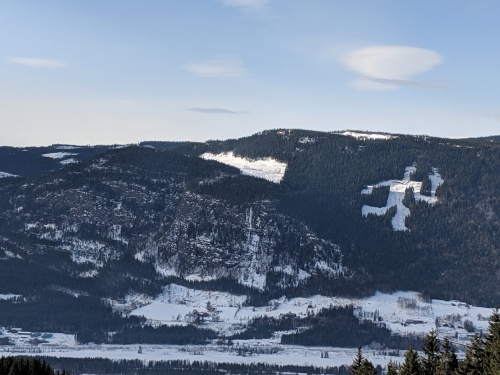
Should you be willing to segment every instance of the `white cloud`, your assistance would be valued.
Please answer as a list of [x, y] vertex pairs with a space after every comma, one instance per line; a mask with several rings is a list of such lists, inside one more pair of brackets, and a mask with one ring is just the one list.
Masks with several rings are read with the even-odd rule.
[[355, 88], [365, 90], [384, 90], [391, 89], [402, 86], [423, 87], [442, 87], [443, 84], [419, 82], [413, 81], [412, 77], [418, 74], [428, 71], [441, 63], [443, 59], [437, 52], [427, 49], [405, 46], [374, 46], [355, 50], [347, 54], [342, 61], [347, 68], [361, 75], [350, 84]]
[[265, 7], [269, 1], [270, 0], [221, 0], [222, 3], [227, 6], [239, 8], [243, 10], [250, 11], [260, 10], [261, 9]]
[[242, 112], [230, 110], [222, 108], [188, 108], [189, 111], [205, 113], [210, 114], [244, 114], [248, 112]]
[[8, 60], [12, 63], [30, 67], [41, 68], [52, 69], [63, 68], [67, 66], [67, 62], [61, 60], [49, 59], [35, 58], [17, 57], [13, 57]]
[[183, 68], [196, 75], [206, 77], [224, 77], [239, 76], [244, 74], [245, 70], [241, 61], [237, 59], [231, 58], [221, 58], [198, 63], [189, 63], [184, 65]]

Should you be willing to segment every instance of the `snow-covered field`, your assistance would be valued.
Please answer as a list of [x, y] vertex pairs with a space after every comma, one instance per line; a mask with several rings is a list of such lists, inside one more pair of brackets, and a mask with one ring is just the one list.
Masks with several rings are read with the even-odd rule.
[[[351, 299], [338, 297], [314, 296], [307, 298], [297, 298], [287, 299], [283, 297], [269, 302], [268, 306], [261, 307], [243, 306], [247, 297], [221, 292], [202, 291], [171, 284], [155, 299], [140, 295], [129, 296], [126, 301], [112, 302], [115, 308], [126, 314], [143, 316], [153, 325], [184, 325], [190, 323], [197, 315], [202, 317], [204, 327], [212, 329], [224, 335], [229, 335], [243, 331], [250, 320], [256, 317], [265, 316], [278, 318], [283, 315], [291, 313], [300, 318], [317, 313], [322, 309], [334, 306], [343, 306], [354, 305], [355, 315], [361, 320], [377, 320], [394, 333], [402, 335], [425, 335], [434, 328], [440, 337], [447, 337], [453, 342], [459, 345], [465, 345], [471, 338], [474, 332], [469, 332], [464, 328], [468, 325], [478, 332], [487, 330], [489, 318], [494, 309], [472, 306], [458, 301], [426, 300], [417, 292], [399, 292], [391, 294], [376, 293], [373, 297], [361, 299]], [[278, 332], [276, 338], [281, 337]]]
[[[155, 299], [139, 294], [130, 295], [123, 301], [112, 301], [114, 309], [125, 314], [144, 315], [154, 325], [164, 324], [169, 325], [187, 324], [187, 317], [193, 316], [194, 310], [208, 318], [202, 325], [226, 334], [243, 330], [247, 322], [254, 317], [264, 315], [278, 317], [283, 314], [292, 313], [302, 317], [311, 312], [317, 313], [322, 307], [355, 305], [354, 315], [361, 319], [378, 320], [395, 333], [424, 335], [436, 327], [439, 338], [447, 337], [460, 349], [469, 342], [472, 334], [463, 329], [465, 321], [469, 320], [476, 332], [487, 330], [489, 317], [494, 309], [471, 306], [457, 301], [427, 300], [417, 292], [399, 292], [391, 294], [377, 293], [373, 296], [362, 299], [353, 299], [319, 296], [287, 299], [283, 297], [272, 301], [265, 307], [242, 307], [246, 297], [223, 292], [202, 291], [171, 284]], [[35, 336], [46, 342], [33, 344], [34, 335], [29, 332], [22, 332], [21, 328], [8, 330], [0, 327], [0, 338], [7, 336], [14, 345], [0, 346], [0, 355], [18, 354], [81, 358], [137, 359], [155, 361], [180, 359], [217, 362], [248, 363], [262, 362], [272, 364], [313, 365], [318, 367], [347, 365], [351, 364], [357, 349], [326, 347], [305, 347], [280, 344], [280, 332], [270, 339], [252, 340], [234, 340], [233, 345], [212, 343], [198, 346], [180, 345], [139, 345], [116, 345], [77, 345], [74, 336], [58, 333], [40, 333]], [[397, 351], [398, 356], [388, 356], [385, 351], [363, 348], [364, 355], [373, 363], [385, 366], [390, 359], [402, 363], [404, 353]], [[7, 298], [11, 298], [12, 294], [2, 294]]]
[[[357, 350], [353, 349], [322, 347], [309, 348], [297, 346], [277, 345], [263, 341], [259, 341], [242, 343], [236, 341], [232, 347], [212, 344], [203, 346], [148, 345], [100, 345], [48, 346], [35, 349], [31, 348], [0, 347], [0, 355], [18, 354], [27, 355], [39, 355], [55, 357], [78, 358], [106, 358], [114, 360], [126, 359], [131, 360], [136, 359], [146, 361], [166, 361], [173, 360], [206, 361], [220, 363], [263, 363], [283, 365], [302, 365], [320, 367], [350, 365], [355, 357]], [[373, 350], [364, 350], [363, 355], [375, 365], [380, 364], [383, 368], [391, 360], [402, 363], [403, 359], [403, 352], [398, 356], [388, 356]], [[324, 352], [328, 352], [328, 358], [321, 358]], [[239, 350], [240, 347], [255, 351], [250, 355], [250, 350]]]
[[256, 160], [235, 156], [233, 152], [229, 152], [217, 154], [207, 152], [199, 156], [206, 160], [212, 160], [238, 168], [242, 174], [265, 179], [274, 183], [280, 183], [284, 176], [287, 166], [287, 164], [272, 158], [254, 159]]
[[383, 207], [376, 207], [365, 205], [362, 208], [362, 216], [365, 217], [371, 214], [382, 216], [392, 207], [396, 206], [396, 212], [391, 221], [394, 231], [404, 231], [409, 229], [405, 225], [405, 220], [410, 214], [410, 210], [402, 203], [407, 189], [413, 189], [415, 200], [427, 202], [429, 204], [434, 204], [437, 202], [436, 191], [437, 187], [443, 183], [444, 181], [438, 172], [437, 168], [433, 168], [433, 172], [429, 176], [431, 183], [431, 196], [422, 195], [420, 193], [422, 182], [410, 180], [410, 175], [416, 171], [416, 167], [406, 167], [405, 170], [403, 180], [390, 180], [371, 185], [361, 191], [362, 194], [371, 194], [376, 187], [389, 186], [390, 189], [386, 205]]

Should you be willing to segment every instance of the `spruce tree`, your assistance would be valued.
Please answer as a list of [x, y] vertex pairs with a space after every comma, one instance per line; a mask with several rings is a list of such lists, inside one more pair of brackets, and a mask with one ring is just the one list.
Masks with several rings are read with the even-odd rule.
[[488, 330], [488, 334], [486, 335], [484, 348], [485, 350], [485, 362], [484, 375], [496, 375], [500, 374], [500, 315], [497, 307], [490, 318], [489, 326]]
[[440, 356], [439, 347], [440, 344], [435, 331], [431, 329], [431, 332], [426, 336], [424, 341], [423, 348], [424, 356], [422, 360], [422, 371], [423, 375], [434, 375], [436, 371], [439, 361], [439, 354]]
[[365, 375], [377, 375], [377, 371], [374, 366], [369, 360], [365, 358], [362, 362], [360, 374]]
[[362, 371], [363, 361], [364, 359], [362, 354], [361, 347], [358, 347], [358, 349], [357, 354], [352, 363], [350, 369], [350, 375], [362, 375]]
[[399, 375], [421, 375], [421, 368], [419, 363], [418, 356], [417, 352], [413, 351], [411, 347], [410, 347], [408, 351], [405, 353], [405, 358], [399, 372]]
[[443, 347], [435, 373], [437, 375], [453, 375], [456, 370], [457, 370], [458, 366], [458, 360], [449, 340], [446, 337], [443, 341]]
[[387, 370], [386, 375], [398, 375], [398, 373], [396, 365], [392, 360], [390, 360], [387, 366]]
[[485, 358], [484, 345], [483, 341], [480, 339], [479, 334], [476, 334], [468, 347], [464, 360], [460, 364], [457, 372], [460, 375], [482, 375], [484, 372], [484, 362]]

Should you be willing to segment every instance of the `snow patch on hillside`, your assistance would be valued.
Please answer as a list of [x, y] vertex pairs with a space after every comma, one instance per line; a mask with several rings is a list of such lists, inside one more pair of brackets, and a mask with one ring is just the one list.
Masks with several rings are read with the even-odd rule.
[[81, 148], [80, 146], [68, 145], [58, 145], [60, 146], [56, 146], [53, 148], [60, 150], [69, 150]]
[[0, 178], [15, 177], [17, 177], [17, 175], [12, 174], [5, 172], [1, 172], [0, 170]]
[[235, 156], [234, 152], [230, 152], [215, 154], [207, 152], [199, 156], [206, 160], [212, 160], [238, 168], [242, 174], [254, 177], [265, 179], [274, 183], [280, 183], [284, 176], [287, 166], [287, 164], [269, 157], [260, 159], [251, 159]]
[[12, 300], [21, 297], [21, 295], [9, 293], [5, 294], [0, 294], [0, 300]]
[[416, 172], [416, 167], [406, 167], [405, 170], [403, 180], [390, 180], [381, 182], [374, 185], [370, 185], [361, 191], [361, 194], [372, 194], [374, 188], [388, 185], [390, 189], [386, 205], [382, 207], [376, 207], [365, 205], [362, 208], [362, 216], [365, 217], [371, 214], [382, 216], [392, 207], [396, 207], [396, 212], [391, 221], [394, 231], [405, 231], [409, 229], [405, 226], [406, 217], [410, 216], [410, 209], [403, 204], [405, 194], [407, 189], [413, 189], [415, 201], [423, 201], [432, 205], [437, 203], [436, 190], [444, 181], [438, 172], [437, 168], [433, 168], [429, 178], [431, 182], [431, 195], [429, 196], [420, 194], [422, 182], [410, 180], [411, 174]]
[[317, 141], [316, 140], [315, 138], [307, 137], [301, 137], [298, 142], [302, 144], [313, 144]]
[[68, 158], [70, 159], [67, 159], [60, 161], [60, 164], [65, 165], [76, 163], [78, 163], [78, 161], [73, 158]]
[[380, 140], [386, 140], [391, 139], [396, 137], [392, 135], [373, 133], [367, 133], [352, 131], [346, 131], [338, 134], [353, 137], [357, 139], [361, 139]]
[[42, 154], [43, 158], [44, 157], [55, 159], [62, 159], [66, 157], [71, 156], [78, 155], [77, 153], [61, 152], [55, 152], [57, 153], [52, 153]]

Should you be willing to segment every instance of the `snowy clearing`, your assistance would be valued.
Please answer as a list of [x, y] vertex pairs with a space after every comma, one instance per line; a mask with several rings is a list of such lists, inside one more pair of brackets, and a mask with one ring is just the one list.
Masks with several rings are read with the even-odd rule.
[[0, 300], [11, 300], [17, 298], [22, 296], [20, 295], [9, 293], [5, 294], [0, 294]]
[[409, 229], [405, 225], [405, 220], [410, 214], [410, 209], [403, 204], [405, 193], [407, 189], [413, 189], [415, 201], [423, 201], [431, 205], [437, 203], [436, 190], [444, 181], [438, 172], [437, 168], [433, 168], [429, 178], [431, 182], [431, 196], [421, 195], [422, 182], [414, 181], [410, 181], [410, 175], [416, 171], [416, 167], [406, 167], [403, 180], [392, 180], [384, 181], [374, 185], [371, 185], [360, 192], [365, 195], [373, 193], [373, 188], [385, 186], [389, 186], [390, 189], [386, 205], [383, 207], [376, 207], [365, 205], [362, 208], [362, 216], [365, 217], [371, 214], [382, 216], [392, 207], [396, 207], [396, 212], [391, 222], [394, 231], [405, 231]]
[[396, 138], [395, 136], [391, 135], [383, 134], [371, 133], [367, 133], [352, 131], [344, 131], [346, 132], [339, 133], [337, 133], [341, 135], [353, 137], [359, 139], [383, 140], [387, 140], [389, 139]]
[[17, 177], [17, 175], [12, 174], [5, 172], [1, 172], [0, 170], [0, 178], [15, 177]]
[[280, 183], [284, 176], [287, 166], [287, 164], [272, 158], [265, 158], [253, 160], [241, 157], [235, 156], [233, 152], [229, 152], [217, 154], [208, 152], [199, 156], [206, 160], [212, 160], [238, 168], [242, 174], [265, 179], [274, 183]]
[[60, 146], [56, 146], [53, 148], [60, 150], [69, 150], [81, 148], [81, 146], [67, 145], [58, 145]]
[[71, 156], [78, 155], [77, 153], [59, 152], [55, 152], [57, 153], [52, 153], [42, 154], [43, 158], [44, 157], [55, 159], [62, 159], [66, 157]]
[[60, 161], [60, 164], [65, 165], [76, 163], [78, 163], [78, 161], [73, 158], [69, 158], [71, 159], [67, 159]]

